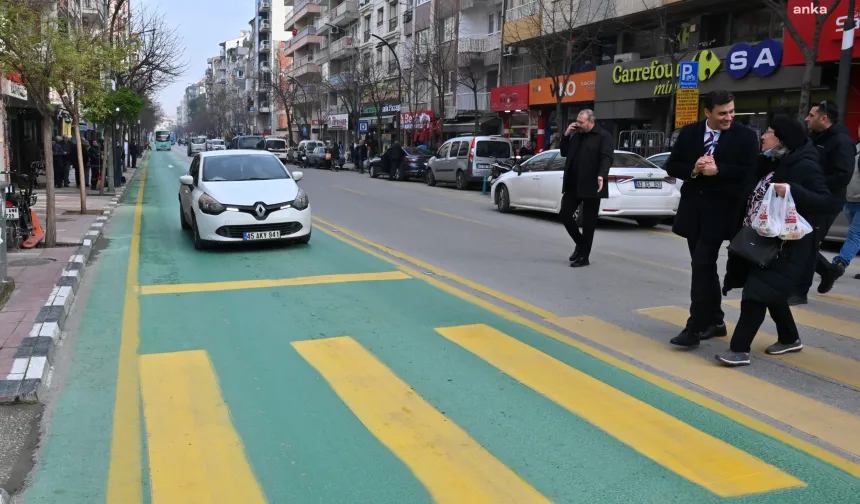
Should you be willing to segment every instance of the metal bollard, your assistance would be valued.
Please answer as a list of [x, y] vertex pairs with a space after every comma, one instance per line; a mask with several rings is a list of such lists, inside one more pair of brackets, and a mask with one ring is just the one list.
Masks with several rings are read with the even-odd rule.
[[488, 175], [485, 173], [483, 177], [482, 186], [482, 195], [486, 195], [486, 187]]

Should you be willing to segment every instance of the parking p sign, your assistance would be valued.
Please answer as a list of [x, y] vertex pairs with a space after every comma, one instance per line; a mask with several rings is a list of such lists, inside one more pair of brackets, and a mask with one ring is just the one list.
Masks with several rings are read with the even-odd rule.
[[367, 133], [369, 130], [369, 122], [365, 120], [360, 120], [359, 123], [359, 132], [362, 133]]
[[678, 88], [682, 89], [698, 89], [698, 62], [680, 62], [679, 69], [680, 67], [679, 82]]

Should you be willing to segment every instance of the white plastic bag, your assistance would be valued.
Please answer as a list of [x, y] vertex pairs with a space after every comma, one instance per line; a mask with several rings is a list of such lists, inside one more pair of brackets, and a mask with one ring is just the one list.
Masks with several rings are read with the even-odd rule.
[[760, 235], [764, 237], [775, 237], [779, 236], [782, 230], [783, 217], [782, 212], [783, 201], [776, 194], [772, 184], [768, 187], [757, 213], [751, 221], [751, 226]]
[[779, 235], [780, 239], [786, 241], [795, 240], [799, 240], [808, 234], [812, 232], [813, 228], [802, 216], [797, 213], [797, 209], [790, 191], [790, 186], [786, 192], [782, 205], [783, 221], [782, 228]]

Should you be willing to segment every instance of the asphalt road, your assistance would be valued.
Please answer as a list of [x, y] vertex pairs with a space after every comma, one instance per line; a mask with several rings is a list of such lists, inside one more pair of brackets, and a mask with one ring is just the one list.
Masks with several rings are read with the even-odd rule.
[[[573, 245], [555, 218], [533, 214], [502, 215], [479, 193], [370, 178], [350, 172], [306, 171], [300, 184], [309, 194], [315, 222], [310, 246], [231, 248], [199, 253], [179, 226], [176, 191], [189, 159], [177, 150], [153, 154], [143, 180], [134, 181], [127, 204], [117, 210], [73, 313], [71, 345], [51, 383], [57, 391], [46, 409], [43, 439], [24, 501], [133, 503], [140, 502], [473, 502], [714, 503], [735, 497], [746, 503], [854, 503], [860, 490], [860, 324], [860, 281], [842, 280], [828, 300], [816, 298], [796, 313], [806, 350], [778, 359], [758, 354], [748, 369], [721, 369], [712, 355], [726, 347], [725, 339], [709, 341], [690, 353], [678, 351], [667, 344], [685, 318], [690, 270], [685, 243], [664, 229], [645, 230], [623, 220], [601, 220], [590, 268], [571, 269], [566, 264]], [[739, 311], [727, 300], [727, 320], [736, 320]], [[757, 349], [775, 339], [760, 333]]]

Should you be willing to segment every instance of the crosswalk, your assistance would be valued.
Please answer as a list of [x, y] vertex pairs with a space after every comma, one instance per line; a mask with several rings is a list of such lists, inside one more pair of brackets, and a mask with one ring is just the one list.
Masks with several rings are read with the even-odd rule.
[[[802, 490], [812, 483], [792, 465], [781, 465], [751, 452], [729, 438], [682, 420], [660, 405], [614, 386], [487, 323], [434, 328], [435, 334], [615, 440], [668, 472], [720, 499]], [[291, 347], [381, 444], [407, 466], [436, 503], [545, 503], [553, 500], [479, 442], [480, 434], [460, 426], [393, 371], [388, 364], [361, 343], [360, 338], [349, 335], [292, 341]], [[217, 498], [251, 503], [267, 501], [220, 390], [216, 371], [204, 350], [142, 355], [139, 364], [153, 502], [211, 502]], [[665, 340], [589, 316], [573, 316], [548, 320], [556, 327], [723, 398], [855, 456], [860, 458], [860, 417], [819, 400], [737, 370], [721, 368], [700, 353], [676, 351]], [[767, 356], [762, 350], [777, 337], [761, 331], [752, 347], [756, 357], [791, 367], [860, 392], [860, 361], [810, 345], [798, 354]], [[793, 310], [799, 325], [837, 338], [860, 339], [856, 321], [818, 314], [807, 308]], [[834, 466], [859, 479], [860, 466], [828, 451], [797, 441], [792, 435], [782, 432], [770, 436]], [[677, 328], [685, 325], [687, 310], [679, 306], [645, 307], [635, 313], [648, 328], [655, 323]], [[738, 412], [702, 397], [694, 402], [749, 427], [756, 423]], [[860, 299], [842, 294], [840, 307], [857, 307]], [[690, 400], [696, 393], [679, 387], [670, 391]], [[713, 344], [724, 344], [728, 338], [718, 338]]]

